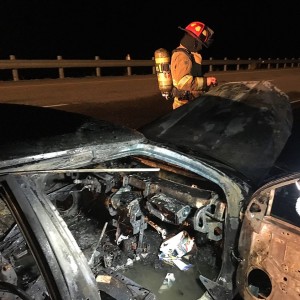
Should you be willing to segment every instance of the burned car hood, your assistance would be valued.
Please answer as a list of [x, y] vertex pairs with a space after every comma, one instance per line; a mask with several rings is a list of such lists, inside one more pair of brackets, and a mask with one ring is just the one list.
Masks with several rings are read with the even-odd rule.
[[291, 106], [287, 95], [267, 81], [253, 81], [249, 82], [229, 82], [214, 88], [204, 95], [145, 126], [139, 130], [147, 137], [154, 141], [175, 147], [187, 153], [191, 152], [199, 158], [207, 156], [232, 168], [257, 184], [262, 180], [277, 159], [290, 135], [293, 121]]
[[0, 117], [1, 131], [0, 136], [1, 140], [0, 149], [0, 167], [2, 167], [3, 161], [15, 159], [48, 153], [52, 153], [80, 148], [100, 144], [133, 143], [145, 139], [141, 133], [122, 126], [117, 126], [108, 122], [94, 119], [84, 115], [48, 108], [37, 107], [28, 105], [10, 104], [0, 104]]

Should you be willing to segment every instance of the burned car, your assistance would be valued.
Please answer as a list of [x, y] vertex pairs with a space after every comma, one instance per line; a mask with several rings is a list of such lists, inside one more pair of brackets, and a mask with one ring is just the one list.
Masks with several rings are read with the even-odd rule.
[[52, 109], [10, 104], [1, 104], [0, 187], [0, 246], [1, 264], [0, 299], [169, 299], [277, 299], [284, 297], [295, 300], [299, 293], [299, 269], [296, 258], [298, 253], [300, 201], [300, 175], [297, 168], [297, 125], [287, 96], [268, 81], [226, 83], [217, 87], [198, 99], [158, 119], [138, 130], [128, 128], [80, 115]]

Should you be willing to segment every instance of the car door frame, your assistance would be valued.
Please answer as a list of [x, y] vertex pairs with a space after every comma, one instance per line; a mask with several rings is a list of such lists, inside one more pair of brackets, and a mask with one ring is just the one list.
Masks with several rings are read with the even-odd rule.
[[57, 210], [45, 197], [39, 187], [39, 182], [34, 179], [34, 175], [7, 175], [0, 178], [1, 193], [5, 195], [6, 203], [11, 211], [36, 261], [38, 267], [46, 283], [47, 288], [51, 298], [54, 299], [73, 300], [78, 299], [101, 299], [94, 276], [85, 257], [73, 237]]

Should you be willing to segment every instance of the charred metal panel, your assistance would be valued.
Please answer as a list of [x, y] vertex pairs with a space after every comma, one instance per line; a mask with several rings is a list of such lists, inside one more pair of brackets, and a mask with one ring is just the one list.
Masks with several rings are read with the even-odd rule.
[[[24, 163], [20, 158], [27, 157], [31, 157], [31, 163], [36, 160], [47, 159], [50, 153], [58, 157], [72, 152], [87, 152], [87, 148], [97, 145], [105, 144], [136, 143], [144, 138], [141, 134], [134, 130], [110, 123], [105, 121], [95, 120], [89, 117], [83, 115], [47, 108], [38, 107], [26, 105], [0, 104], [0, 118], [2, 126], [6, 129], [1, 131], [0, 136], [1, 141], [0, 148], [0, 169], [7, 166], [5, 165], [10, 161], [17, 165], [19, 158], [19, 163]], [[22, 123], [22, 126], [17, 125]], [[34, 156], [38, 157], [35, 160]]]
[[199, 157], [207, 156], [232, 167], [249, 178], [257, 182], [266, 174], [279, 155], [291, 133], [293, 118], [288, 96], [267, 81], [254, 82], [230, 82], [219, 86], [202, 96], [144, 127], [142, 131], [147, 138], [176, 147], [181, 150]]
[[174, 198], [169, 197], [163, 194], [159, 193], [150, 198], [148, 202], [147, 201], [147, 206], [150, 212], [157, 217], [164, 221], [172, 223], [177, 225], [182, 224], [189, 214], [191, 210], [189, 206], [182, 203]]

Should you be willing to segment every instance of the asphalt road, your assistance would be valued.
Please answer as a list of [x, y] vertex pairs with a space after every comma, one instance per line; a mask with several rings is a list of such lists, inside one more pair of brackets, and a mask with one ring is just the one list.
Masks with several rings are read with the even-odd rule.
[[[158, 89], [158, 85], [156, 75], [134, 75], [132, 76], [124, 76], [74, 79], [69, 78], [63, 79], [50, 79], [21, 81], [15, 82], [0, 81], [0, 102], [5, 103], [13, 103], [49, 107], [69, 111], [82, 113], [96, 118], [110, 121], [128, 126], [133, 128], [137, 128], [172, 110], [172, 102], [166, 100], [161, 95]], [[217, 77], [219, 84], [231, 81], [239, 81], [266, 80], [270, 81], [289, 96], [291, 101], [296, 101], [300, 99], [300, 68], [288, 68], [284, 69], [239, 71], [215, 72], [208, 73]]]

